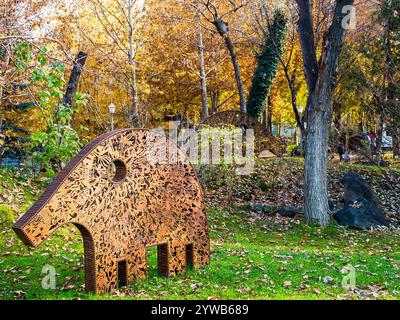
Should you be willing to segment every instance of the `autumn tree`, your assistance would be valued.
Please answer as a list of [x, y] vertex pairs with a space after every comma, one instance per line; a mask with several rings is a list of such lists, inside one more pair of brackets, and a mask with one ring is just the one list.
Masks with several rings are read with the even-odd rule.
[[382, 27], [382, 34], [378, 39], [378, 44], [381, 49], [383, 59], [375, 58], [376, 62], [382, 61], [383, 79], [378, 102], [380, 117], [380, 121], [377, 142], [376, 159], [377, 165], [381, 163], [383, 142], [384, 120], [388, 118], [391, 125], [390, 131], [394, 137], [394, 155], [399, 155], [399, 135], [398, 122], [400, 109], [398, 99], [400, 91], [399, 86], [399, 59], [397, 54], [399, 49], [400, 35], [400, 19], [399, 15], [400, 5], [400, 0], [381, 0], [377, 21]]
[[[376, 133], [377, 137], [376, 147], [365, 154], [369, 160], [380, 166], [382, 158], [383, 134], [385, 127], [393, 139], [393, 151], [395, 155], [398, 151], [398, 125], [399, 113], [398, 104], [395, 97], [398, 96], [398, 59], [396, 54], [398, 47], [399, 24], [394, 13], [395, 7], [399, 5], [399, 1], [383, 1], [375, 4], [367, 11], [368, 15], [359, 19], [362, 23], [357, 29], [344, 53], [345, 57], [343, 65], [340, 69], [340, 79], [336, 97], [341, 107], [340, 112], [350, 110], [354, 111], [358, 109], [361, 130]], [[352, 123], [347, 119], [346, 124], [346, 134], [351, 129], [347, 126]], [[372, 152], [376, 155], [374, 160]], [[361, 7], [358, 12], [363, 12]]]
[[332, 120], [332, 99], [335, 87], [336, 77], [340, 53], [344, 43], [344, 38], [349, 21], [349, 12], [354, 0], [336, 0], [331, 24], [324, 38], [321, 56], [318, 61], [314, 31], [314, 20], [315, 14], [312, 9], [312, 2], [308, 0], [296, 0], [299, 12], [298, 30], [302, 49], [304, 66], [309, 94], [306, 110], [307, 131], [306, 138], [304, 173], [305, 177], [304, 190], [305, 220], [310, 223], [316, 223], [325, 226], [329, 223], [329, 213], [327, 179], [327, 160], [329, 131]]
[[[119, 67], [118, 73], [122, 72], [127, 84], [127, 90], [130, 94], [131, 104], [128, 123], [139, 128], [138, 101], [137, 70], [137, 61], [138, 53], [143, 43], [142, 38], [139, 36], [140, 22], [144, 14], [143, 4], [137, 0], [108, 1], [102, 0], [90, 0], [91, 8], [97, 19], [98, 25], [107, 37], [109, 38], [108, 43], [112, 42], [111, 50], [116, 57], [121, 56], [125, 57], [126, 67], [121, 63]], [[111, 49], [109, 45], [103, 46], [101, 42], [93, 43], [97, 47], [104, 47], [99, 50], [104, 50]], [[116, 58], [116, 64], [118, 65], [118, 58]]]
[[201, 5], [199, 10], [207, 21], [214, 26], [218, 33], [223, 39], [229, 52], [233, 67], [234, 68], [237, 87], [240, 99], [240, 110], [243, 112], [247, 112], [246, 104], [245, 91], [238, 59], [234, 44], [232, 40], [229, 31], [229, 27], [226, 18], [236, 13], [242, 8], [247, 5], [248, 1], [243, 0], [239, 1], [229, 1], [229, 5], [227, 9], [222, 8], [221, 4], [217, 4], [212, 1], [208, 0], [209, 1], [200, 1]]

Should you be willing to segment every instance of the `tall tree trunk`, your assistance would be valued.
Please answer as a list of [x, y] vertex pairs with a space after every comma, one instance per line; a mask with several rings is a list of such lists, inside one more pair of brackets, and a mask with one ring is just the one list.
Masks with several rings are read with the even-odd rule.
[[266, 107], [263, 114], [263, 119], [262, 123], [264, 128], [267, 130], [268, 128], [267, 123], [268, 125], [268, 108]]
[[199, 55], [200, 75], [200, 79], [202, 98], [202, 110], [201, 119], [204, 120], [208, 118], [209, 116], [207, 98], [207, 93], [206, 74], [205, 69], [204, 52], [203, 39], [201, 21], [201, 15], [202, 14], [198, 13], [198, 43]]
[[[323, 226], [329, 224], [329, 213], [327, 182], [327, 162], [328, 134], [329, 110], [325, 107], [331, 103], [327, 88], [324, 86], [319, 89], [311, 101], [309, 106], [317, 111], [308, 113], [307, 136], [305, 143], [305, 158], [304, 173], [305, 177], [304, 188], [304, 195], [305, 217], [307, 223], [317, 223]], [[323, 103], [324, 108], [321, 108]]]
[[131, 119], [134, 128], [139, 128], [140, 124], [139, 125], [138, 108], [138, 100], [137, 89], [136, 76], [135, 63], [133, 62], [132, 66], [131, 64], [132, 70], [132, 81], [131, 88], [132, 104]]
[[[78, 85], [80, 77], [87, 59], [87, 54], [83, 52], [79, 52], [76, 59], [73, 64], [73, 68], [71, 72], [68, 84], [61, 104], [67, 108], [71, 108], [73, 101]], [[50, 161], [52, 165], [52, 169], [56, 172], [58, 172], [63, 169], [64, 165], [59, 159], [51, 159]], [[64, 135], [65, 133], [63, 128], [59, 133], [58, 144], [61, 145], [63, 144]], [[56, 117], [56, 122], [59, 122], [59, 118], [56, 116], [59, 114], [60, 108], [56, 107], [55, 113]], [[71, 120], [68, 120], [68, 126], [71, 126]]]
[[63, 98], [63, 100], [62, 104], [65, 106], [70, 106], [72, 105], [74, 96], [76, 92], [80, 77], [87, 59], [87, 54], [83, 52], [79, 52], [73, 66], [73, 69], [70, 76], [66, 92]]
[[267, 119], [267, 126], [268, 132], [272, 134], [272, 105], [271, 100], [272, 99], [268, 98], [267, 109], [266, 107], [268, 116]]
[[229, 36], [227, 34], [224, 38], [228, 49], [229, 50], [233, 66], [234, 66], [235, 76], [236, 81], [240, 99], [240, 111], [246, 113], [247, 111], [246, 102], [243, 83], [242, 82], [240, 69], [236, 53], [232, 42]]
[[348, 150], [349, 150], [350, 144], [350, 127], [351, 121], [350, 114], [347, 114], [346, 119], [346, 132], [345, 149]]
[[237, 56], [233, 43], [229, 36], [228, 31], [228, 26], [223, 20], [219, 19], [214, 22], [214, 23], [219, 33], [224, 39], [226, 45], [229, 52], [230, 56], [234, 69], [236, 82], [239, 95], [240, 99], [240, 111], [247, 113], [246, 102], [243, 83], [241, 78], [241, 74]]
[[291, 102], [297, 125], [297, 126], [300, 130], [301, 134], [300, 133], [301, 137], [305, 137], [305, 126], [304, 121], [297, 105], [297, 93], [295, 88], [294, 79], [295, 78], [290, 78], [288, 72], [287, 74], [287, 70], [285, 70], [286, 75], [288, 80], [290, 92], [291, 92]]
[[134, 7], [135, 1], [131, 0], [128, 0], [128, 13], [129, 35], [129, 64], [131, 68], [131, 82], [130, 86], [132, 103], [132, 108], [130, 117], [134, 128], [139, 128], [138, 105], [137, 81], [135, 53], [134, 42], [135, 28], [133, 19]]
[[[382, 160], [383, 144], [383, 137], [385, 121], [385, 111], [390, 112], [394, 108], [395, 110], [396, 106], [394, 104], [391, 108], [391, 104], [395, 101], [395, 90], [393, 86], [393, 80], [395, 77], [396, 68], [392, 66], [394, 59], [392, 51], [392, 38], [391, 34], [394, 28], [393, 27], [394, 23], [392, 15], [388, 15], [387, 20], [385, 25], [384, 40], [385, 59], [384, 64], [384, 76], [382, 88], [382, 93], [381, 101], [377, 101], [379, 106], [380, 119], [378, 131], [376, 154], [376, 161], [377, 165], [380, 165]], [[394, 151], [394, 144], [393, 149]]]
[[296, 0], [300, 11], [299, 30], [307, 80], [309, 88], [309, 97], [307, 107], [307, 134], [306, 139], [304, 173], [305, 178], [304, 189], [305, 220], [309, 223], [317, 223], [325, 227], [329, 222], [330, 218], [329, 213], [327, 179], [327, 157], [329, 130], [332, 120], [332, 97], [335, 86], [339, 56], [344, 42], [345, 30], [342, 24], [344, 16], [343, 7], [353, 4], [353, 0], [336, 0], [336, 6], [332, 23], [325, 37], [323, 50], [317, 70], [314, 70], [316, 58], [313, 31], [311, 4], [310, 0]]
[[[83, 52], [79, 52], [73, 64], [73, 68], [71, 72], [67, 87], [62, 101], [62, 105], [66, 107], [70, 107], [72, 106], [74, 97], [78, 86], [79, 80], [86, 62], [88, 56], [87, 54]], [[57, 107], [55, 111], [56, 116], [57, 115], [59, 111], [59, 107]], [[69, 124], [70, 126], [70, 122], [69, 120]]]
[[384, 110], [383, 106], [379, 106], [379, 121], [377, 130], [376, 147], [375, 153], [376, 151], [375, 160], [376, 164], [380, 167], [382, 159], [383, 144], [384, 124]]
[[[298, 32], [300, 40], [306, 81], [309, 92], [307, 106], [311, 104], [311, 100], [316, 84], [318, 77], [318, 64], [314, 39], [314, 20], [312, 12], [312, 1], [306, 0], [296, 0], [299, 10]], [[306, 108], [305, 117], [305, 122], [307, 122], [307, 116], [308, 108]]]
[[211, 94], [211, 113], [213, 114], [217, 112], [218, 112], [219, 102], [219, 92], [217, 91], [212, 91]]

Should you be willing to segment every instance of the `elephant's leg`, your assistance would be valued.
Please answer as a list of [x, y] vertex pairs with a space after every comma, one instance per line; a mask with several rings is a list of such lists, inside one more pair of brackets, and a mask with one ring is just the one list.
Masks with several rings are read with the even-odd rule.
[[98, 293], [106, 293], [114, 291], [118, 289], [118, 261], [112, 257], [104, 256], [95, 261], [96, 275], [95, 281], [96, 285], [95, 292]]
[[168, 276], [171, 276], [179, 274], [186, 270], [186, 244], [182, 244], [182, 242], [177, 241], [173, 241], [169, 243], [168, 248]]
[[145, 247], [139, 247], [141, 248], [136, 248], [132, 250], [133, 251], [129, 254], [130, 258], [128, 260], [128, 283], [131, 283], [136, 280], [142, 280], [146, 279], [147, 275], [147, 270], [146, 251]]
[[210, 244], [209, 239], [206, 235], [201, 237], [197, 238], [193, 244], [193, 267], [197, 269], [198, 268], [202, 267], [207, 266], [209, 265], [210, 255]]

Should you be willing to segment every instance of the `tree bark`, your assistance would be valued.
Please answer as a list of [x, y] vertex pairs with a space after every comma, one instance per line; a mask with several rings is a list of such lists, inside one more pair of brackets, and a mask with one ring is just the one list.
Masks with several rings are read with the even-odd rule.
[[217, 91], [212, 91], [211, 94], [211, 113], [213, 114], [217, 112], [218, 112], [219, 104], [219, 92]]
[[346, 119], [346, 131], [345, 148], [347, 150], [349, 150], [350, 144], [350, 127], [351, 121], [350, 123], [351, 117], [350, 119], [350, 114], [351, 113], [347, 114]]
[[315, 45], [314, 38], [314, 27], [312, 11], [312, 2], [307, 0], [296, 0], [299, 10], [299, 14], [298, 31], [300, 38], [300, 43], [302, 51], [303, 60], [306, 79], [308, 88], [314, 89], [318, 78], [318, 65]]
[[201, 21], [201, 15], [202, 14], [198, 13], [198, 44], [199, 54], [200, 76], [201, 91], [202, 97], [202, 111], [201, 118], [202, 120], [206, 120], [209, 116], [207, 98], [207, 93], [206, 74], [205, 69], [204, 52], [203, 39]]
[[267, 110], [267, 114], [268, 116], [266, 120], [267, 124], [267, 129], [270, 134], [272, 134], [272, 106], [270, 98], [268, 98]]
[[384, 110], [383, 106], [379, 106], [379, 122], [377, 130], [376, 146], [375, 155], [375, 161], [378, 166], [382, 165], [381, 164], [382, 159], [383, 143], [384, 123]]
[[342, 7], [353, 4], [353, 0], [337, 0], [333, 21], [325, 37], [321, 58], [317, 70], [314, 69], [316, 60], [311, 7], [310, 0], [296, 0], [299, 7], [300, 18], [299, 23], [299, 34], [301, 41], [305, 71], [309, 88], [309, 94], [307, 108], [307, 132], [305, 148], [305, 156], [304, 173], [305, 177], [304, 192], [305, 219], [307, 223], [317, 223], [325, 227], [329, 222], [330, 218], [329, 213], [327, 179], [327, 157], [329, 130], [332, 120], [332, 97], [335, 86], [339, 56], [344, 42], [345, 30], [342, 25], [344, 15]]
[[233, 43], [228, 34], [228, 26], [223, 20], [219, 19], [214, 22], [218, 32], [224, 39], [226, 45], [229, 52], [230, 56], [234, 69], [236, 82], [240, 100], [240, 111], [247, 113], [246, 100], [245, 96], [243, 83], [242, 81], [240, 69], [236, 52]]
[[83, 52], [79, 52], [76, 59], [74, 63], [73, 69], [71, 73], [66, 92], [63, 98], [63, 105], [67, 106], [67, 105], [71, 106], [72, 105], [74, 96], [76, 92], [80, 77], [87, 59], [87, 54]]
[[262, 123], [264, 128], [267, 130], [268, 130], [268, 125], [267, 127], [268, 119], [268, 108], [265, 108], [263, 115]]
[[135, 31], [133, 18], [134, 8], [135, 1], [129, 0], [128, 3], [128, 13], [129, 35], [129, 64], [131, 68], [131, 82], [130, 86], [132, 102], [131, 119], [134, 128], [139, 128], [138, 105], [137, 81], [136, 68], [135, 52], [134, 45], [134, 39]]
[[238, 89], [240, 100], [240, 108], [241, 112], [247, 113], [246, 100], [245, 96], [244, 89], [241, 77], [240, 68], [238, 62], [237, 56], [232, 42], [229, 36], [227, 34], [224, 38], [228, 49], [230, 53], [231, 58], [235, 73], [235, 77]]
[[[67, 88], [62, 101], [62, 105], [66, 106], [67, 107], [71, 107], [73, 102], [74, 97], [78, 86], [79, 80], [86, 62], [88, 56], [87, 54], [83, 52], [79, 52], [76, 59], [73, 64], [73, 68], [71, 72]], [[58, 114], [59, 110], [58, 106], [55, 111], [56, 115]]]
[[131, 90], [132, 102], [132, 106], [131, 117], [134, 129], [135, 128], [139, 128], [140, 123], [139, 125], [138, 108], [138, 97], [137, 92], [136, 73], [136, 69], [134, 61], [131, 65], [132, 71], [132, 77]]

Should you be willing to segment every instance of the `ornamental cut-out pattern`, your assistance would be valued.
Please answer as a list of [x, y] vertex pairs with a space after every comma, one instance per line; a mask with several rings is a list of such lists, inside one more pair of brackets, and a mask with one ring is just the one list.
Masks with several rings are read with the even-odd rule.
[[[124, 284], [130, 284], [133, 280], [146, 278], [146, 247], [158, 246], [158, 258], [159, 272], [168, 277], [183, 272], [189, 263], [195, 268], [208, 265], [210, 252], [209, 243], [208, 226], [201, 189], [194, 170], [181, 151], [164, 137], [148, 130], [125, 129], [108, 133], [91, 142], [71, 161], [28, 212], [13, 226], [14, 230], [25, 244], [32, 247], [37, 247], [58, 229], [69, 224], [75, 224], [83, 236], [85, 261], [85, 281], [87, 290], [97, 292], [109, 292], [118, 288], [118, 284], [123, 280]], [[168, 161], [172, 153], [175, 163]]]

